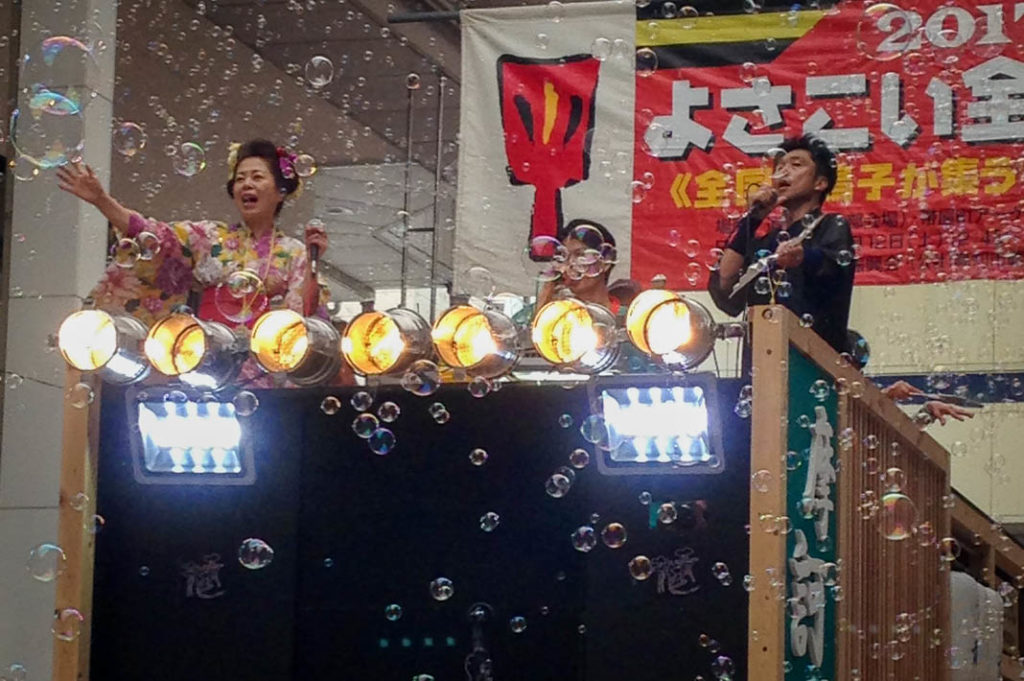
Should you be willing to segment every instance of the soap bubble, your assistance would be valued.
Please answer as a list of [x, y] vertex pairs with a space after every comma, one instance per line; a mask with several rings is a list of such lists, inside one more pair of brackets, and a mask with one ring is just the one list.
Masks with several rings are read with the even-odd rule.
[[917, 521], [917, 512], [916, 507], [910, 498], [900, 493], [890, 493], [883, 496], [880, 520], [883, 535], [888, 539], [894, 541], [901, 541], [911, 537]]
[[380, 405], [377, 411], [377, 415], [381, 421], [390, 423], [396, 421], [401, 412], [399, 405], [391, 401], [386, 401]]
[[317, 173], [318, 167], [314, 157], [305, 153], [297, 155], [293, 163], [293, 169], [296, 175], [301, 178], [307, 178], [312, 176]]
[[589, 463], [590, 459], [590, 455], [585, 449], [577, 448], [570, 453], [569, 460], [571, 466], [577, 469], [585, 468]]
[[545, 484], [545, 489], [548, 495], [554, 498], [560, 498], [565, 496], [570, 490], [572, 485], [572, 481], [569, 477], [562, 473], [556, 472], [549, 477]]
[[561, 428], [566, 429], [573, 425], [573, 419], [571, 415], [567, 413], [565, 413], [559, 416], [558, 423]]
[[445, 577], [440, 577], [430, 582], [430, 592], [432, 597], [438, 601], [445, 601], [451, 598], [454, 593], [454, 587], [451, 580]]
[[760, 493], [766, 493], [769, 491], [772, 479], [771, 472], [765, 469], [760, 469], [752, 475], [752, 486], [754, 490]]
[[330, 416], [337, 414], [341, 407], [341, 400], [335, 396], [326, 396], [321, 403], [320, 408], [323, 413]]
[[373, 398], [371, 394], [365, 391], [357, 391], [350, 399], [350, 404], [356, 411], [363, 412], [367, 411], [373, 405]]
[[93, 403], [95, 396], [93, 389], [89, 384], [80, 382], [66, 390], [66, 398], [70, 406], [78, 409], [82, 409]]
[[173, 158], [173, 163], [175, 172], [185, 177], [192, 177], [203, 171], [206, 166], [205, 152], [202, 146], [194, 142], [187, 142], [182, 144], [180, 148]]
[[636, 75], [640, 77], [649, 77], [655, 74], [658, 67], [658, 59], [657, 54], [653, 49], [646, 47], [642, 47], [636, 51]]
[[306, 79], [310, 86], [316, 89], [320, 89], [326, 86], [333, 80], [334, 74], [334, 66], [330, 59], [321, 55], [314, 55], [307, 63], [305, 67], [305, 73]]
[[355, 418], [352, 424], [352, 428], [356, 435], [363, 439], [369, 439], [374, 432], [379, 429], [379, 422], [377, 417], [372, 414], [366, 413], [362, 413]]
[[407, 89], [411, 90], [415, 90], [420, 88], [421, 83], [421, 79], [418, 73], [409, 73], [406, 77], [406, 85]]
[[372, 452], [379, 455], [385, 455], [392, 451], [396, 443], [396, 438], [392, 431], [386, 428], [380, 427], [375, 430], [368, 438], [369, 447]]
[[81, 612], [74, 608], [65, 608], [55, 613], [51, 631], [56, 638], [61, 641], [70, 642], [76, 640], [79, 636], [81, 632], [81, 626], [85, 619]]
[[619, 548], [625, 544], [627, 540], [627, 535], [626, 528], [619, 523], [613, 522], [605, 526], [601, 533], [601, 537], [606, 546], [615, 549]]
[[418, 396], [428, 396], [437, 391], [441, 383], [440, 372], [436, 364], [432, 361], [423, 359], [415, 361], [402, 377], [401, 384], [404, 389]]
[[39, 169], [51, 169], [80, 159], [84, 145], [84, 122], [79, 101], [74, 97], [70, 98], [59, 92], [37, 83], [19, 97], [19, 107], [14, 109], [10, 118], [10, 141], [18, 153], [18, 157]]
[[126, 269], [133, 268], [141, 258], [141, 249], [138, 243], [135, 239], [127, 238], [119, 238], [111, 247], [110, 251], [113, 263], [115, 266]]
[[600, 61], [605, 61], [611, 56], [613, 48], [613, 44], [611, 40], [603, 37], [598, 37], [592, 42], [590, 52], [591, 56]]
[[593, 527], [586, 525], [578, 527], [573, 533], [571, 537], [573, 546], [576, 550], [585, 553], [590, 551], [597, 545], [597, 536]]
[[605, 421], [604, 417], [598, 414], [591, 414], [582, 421], [580, 427], [580, 432], [585, 440], [607, 451], [614, 451], [622, 442], [621, 438], [615, 430]]
[[938, 546], [940, 557], [944, 562], [954, 562], [959, 556], [961, 551], [961, 547], [959, 543], [955, 538], [949, 537], [945, 537], [938, 541]]
[[274, 555], [274, 551], [266, 542], [261, 539], [255, 538], [248, 538], [243, 541], [238, 550], [238, 559], [241, 565], [246, 568], [252, 570], [256, 570], [265, 568], [272, 562]]
[[479, 523], [481, 530], [489, 533], [490, 532], [497, 528], [500, 522], [500, 515], [492, 511], [487, 512], [480, 518]]
[[247, 269], [232, 272], [223, 282], [218, 284], [214, 292], [214, 302], [217, 309], [225, 318], [233, 322], [244, 324], [259, 316], [268, 305], [269, 300], [266, 294], [263, 281], [257, 272]]
[[730, 586], [732, 582], [732, 577], [728, 566], [723, 562], [715, 562], [712, 567], [712, 573], [722, 586]]
[[475, 448], [470, 452], [469, 457], [471, 463], [475, 466], [482, 466], [488, 460], [488, 454], [485, 449]]
[[160, 252], [161, 248], [159, 237], [152, 232], [146, 231], [142, 231], [136, 236], [135, 240], [139, 247], [139, 259], [143, 261], [151, 261]]
[[461, 281], [462, 290], [468, 295], [483, 298], [487, 298], [493, 295], [495, 290], [494, 276], [488, 268], [480, 265], [473, 265], [467, 269]]
[[402, 617], [403, 611], [402, 607], [398, 604], [393, 603], [386, 606], [385, 611], [385, 616], [387, 620], [393, 622], [398, 620]]
[[628, 566], [631, 576], [638, 581], [643, 581], [650, 577], [653, 571], [652, 562], [647, 556], [641, 555], [637, 555], [629, 561]]
[[671, 524], [678, 518], [678, 510], [673, 502], [665, 502], [660, 505], [657, 512], [657, 517], [660, 524]]
[[472, 378], [467, 385], [467, 390], [474, 398], [483, 398], [492, 391], [492, 385], [490, 380], [484, 377], [477, 376]]
[[14, 663], [9, 666], [6, 676], [2, 677], [5, 681], [26, 681], [27, 677], [27, 670], [22, 664]]
[[131, 158], [144, 148], [147, 142], [147, 136], [142, 127], [133, 122], [124, 122], [115, 129], [112, 139], [112, 145], [115, 151], [127, 158]]
[[89, 518], [83, 520], [83, 529], [84, 529], [91, 534], [98, 534], [105, 526], [105, 520], [103, 516], [98, 514], [94, 514]]
[[49, 543], [41, 543], [30, 550], [26, 564], [26, 568], [33, 579], [42, 582], [51, 582], [66, 570], [66, 556], [64, 552], [59, 546]]
[[821, 379], [818, 379], [812, 383], [809, 389], [810, 394], [819, 402], [824, 402], [828, 397], [830, 393], [830, 387], [826, 381]]
[[526, 619], [521, 616], [515, 616], [510, 619], [509, 624], [510, 628], [513, 632], [518, 634], [523, 632], [527, 627]]
[[259, 406], [259, 401], [255, 394], [249, 391], [243, 390], [236, 394], [232, 400], [237, 415], [244, 417], [250, 416], [255, 413]]
[[[914, 25], [908, 16], [899, 6], [889, 3], [875, 3], [867, 6], [858, 21], [855, 34], [856, 46], [859, 52], [870, 59], [878, 61], [889, 61], [901, 58], [914, 41], [909, 39], [900, 42], [891, 40], [892, 31], [901, 26], [910, 28]], [[883, 44], [890, 49], [882, 49]]]
[[726, 656], [718, 656], [712, 662], [711, 669], [716, 678], [722, 681], [726, 681], [733, 678], [735, 674], [735, 665], [732, 659]]

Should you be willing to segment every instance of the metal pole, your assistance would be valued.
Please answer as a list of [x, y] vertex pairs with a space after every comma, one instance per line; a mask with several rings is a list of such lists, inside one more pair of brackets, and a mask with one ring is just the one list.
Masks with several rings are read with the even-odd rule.
[[447, 83], [447, 77], [442, 74], [439, 79], [437, 105], [435, 170], [433, 204], [433, 224], [431, 250], [430, 277], [430, 320], [432, 324], [435, 319], [437, 291], [436, 272], [439, 246], [438, 242], [439, 224], [439, 198], [442, 170], [444, 94]]
[[403, 207], [402, 211], [403, 227], [401, 243], [401, 283], [400, 306], [404, 307], [407, 302], [408, 268], [408, 239], [409, 229], [411, 189], [412, 150], [413, 142], [412, 138], [413, 130], [413, 97], [414, 89], [407, 87], [407, 112], [406, 145], [407, 149], [404, 182]]
[[437, 11], [415, 12], [402, 12], [390, 14], [386, 17], [389, 24], [429, 22], [460, 21], [460, 11]]

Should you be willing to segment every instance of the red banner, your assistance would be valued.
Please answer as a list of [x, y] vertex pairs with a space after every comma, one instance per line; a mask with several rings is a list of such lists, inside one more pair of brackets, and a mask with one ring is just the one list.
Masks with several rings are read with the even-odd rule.
[[1024, 197], [1024, 3], [952, 4], [943, 0], [919, 0], [910, 11], [885, 3], [866, 8], [859, 0], [830, 11], [641, 22], [638, 31], [632, 249], [632, 274], [640, 282], [663, 273], [675, 289], [703, 289], [709, 270], [737, 220], [746, 210], [746, 196], [752, 186], [769, 181], [770, 165], [766, 160], [783, 138], [811, 132], [825, 139], [837, 151], [838, 182], [824, 209], [844, 214], [851, 224], [857, 248], [857, 284], [889, 284], [974, 279], [1020, 279], [1024, 273], [1024, 232], [1020, 224]]

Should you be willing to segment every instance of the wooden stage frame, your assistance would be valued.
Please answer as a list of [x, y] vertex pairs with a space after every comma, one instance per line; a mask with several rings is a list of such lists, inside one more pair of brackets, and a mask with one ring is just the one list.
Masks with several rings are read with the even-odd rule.
[[[981, 558], [971, 571], [979, 581], [996, 589], [1001, 582], [1013, 583], [1016, 594], [1024, 583], [1024, 549], [949, 487], [949, 454], [856, 369], [842, 361], [835, 351], [781, 305], [752, 308], [754, 391], [751, 444], [751, 471], [767, 470], [775, 482], [766, 493], [750, 493], [750, 575], [787, 574], [786, 533], [761, 531], [762, 516], [787, 516], [786, 467], [788, 407], [788, 355], [792, 347], [836, 381], [844, 380], [849, 390], [839, 396], [837, 435], [850, 427], [857, 434], [850, 447], [835, 447], [840, 469], [837, 484], [839, 582], [846, 596], [836, 604], [836, 681], [872, 681], [890, 678], [948, 681], [950, 675], [944, 652], [949, 648], [950, 595], [948, 585], [949, 564], [939, 560], [938, 549], [921, 546], [916, 537], [900, 542], [888, 541], [878, 530], [876, 521], [862, 521], [864, 493], [881, 500], [879, 471], [865, 466], [864, 435], [875, 434], [879, 451], [887, 456], [894, 444], [899, 448], [899, 465], [907, 476], [902, 491], [917, 503], [918, 523], [931, 522], [935, 540], [952, 536]], [[57, 577], [55, 611], [76, 607], [85, 617], [77, 640], [54, 642], [53, 677], [54, 681], [88, 681], [95, 536], [82, 523], [94, 514], [101, 384], [97, 378], [68, 369], [66, 380], [68, 390], [82, 381], [92, 386], [97, 398], [87, 408], [76, 408], [65, 400], [58, 540], [67, 557], [67, 569]], [[748, 668], [757, 671], [757, 681], [784, 681], [788, 594], [762, 586], [749, 595]], [[1004, 652], [1002, 670], [1005, 679], [1021, 675], [1019, 605], [1015, 599], [1004, 632]], [[891, 629], [898, 613], [912, 613], [915, 631], [901, 646], [899, 659], [894, 660], [885, 644], [897, 636]], [[87, 508], [72, 507], [73, 498], [83, 491], [90, 498]], [[872, 624], [879, 630], [875, 636], [867, 631]]]

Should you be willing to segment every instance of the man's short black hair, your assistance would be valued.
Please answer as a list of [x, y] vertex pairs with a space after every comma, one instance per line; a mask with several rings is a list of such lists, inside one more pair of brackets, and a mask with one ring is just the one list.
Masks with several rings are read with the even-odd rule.
[[825, 142], [812, 134], [806, 134], [800, 137], [792, 137], [785, 139], [780, 148], [787, 153], [798, 150], [804, 150], [809, 153], [816, 167], [817, 174], [826, 178], [827, 186], [821, 196], [822, 203], [832, 191], [837, 181], [837, 161], [834, 154]]
[[[563, 227], [559, 234], [559, 241], [563, 242], [568, 238], [574, 238], [582, 242], [588, 249], [601, 250], [603, 245], [607, 244], [611, 246], [613, 260], [617, 260], [617, 251], [615, 238], [605, 226], [593, 220], [576, 218], [571, 221]], [[605, 273], [606, 282], [614, 265], [614, 264]], [[597, 233], [589, 229], [576, 229], [582, 227], [590, 227], [600, 234], [600, 241]]]

